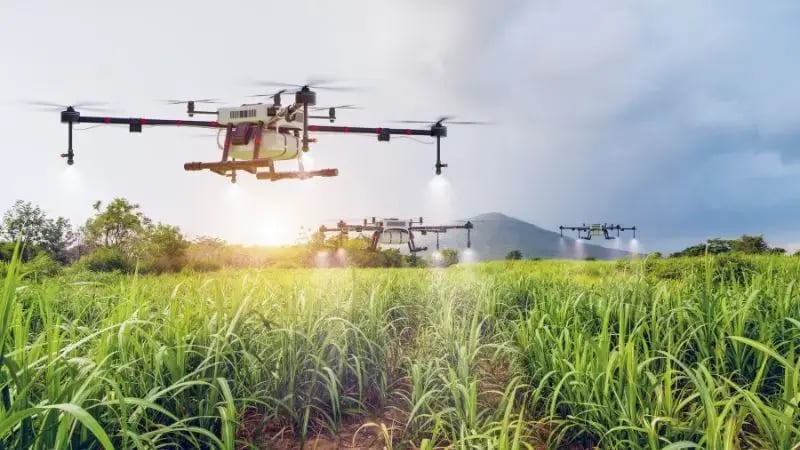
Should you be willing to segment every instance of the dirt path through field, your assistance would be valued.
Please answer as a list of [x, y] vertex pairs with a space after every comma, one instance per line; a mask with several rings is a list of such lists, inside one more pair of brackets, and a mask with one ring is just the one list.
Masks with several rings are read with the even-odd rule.
[[262, 423], [256, 414], [249, 415], [244, 421], [240, 435], [240, 439], [263, 450], [292, 450], [296, 449], [313, 450], [323, 450], [344, 449], [365, 450], [382, 449], [386, 448], [387, 439], [395, 442], [399, 441], [404, 423], [401, 412], [389, 406], [380, 416], [368, 417], [355, 417], [344, 420], [337, 435], [333, 436], [322, 434], [307, 438], [302, 446], [295, 435], [285, 427], [276, 423]]

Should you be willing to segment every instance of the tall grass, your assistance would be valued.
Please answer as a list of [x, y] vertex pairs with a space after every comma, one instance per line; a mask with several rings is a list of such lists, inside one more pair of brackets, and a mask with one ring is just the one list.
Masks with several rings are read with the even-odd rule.
[[654, 272], [650, 262], [630, 264], [543, 262], [492, 263], [439, 270], [406, 269], [248, 270], [202, 275], [143, 277], [68, 272], [58, 277], [31, 277], [16, 260], [6, 267], [0, 306], [0, 447], [45, 449], [112, 448], [267, 448], [279, 438], [302, 442], [314, 436], [343, 434], [353, 422], [377, 430], [387, 448], [532, 448], [543, 443], [551, 448], [579, 445], [606, 448], [797, 448], [800, 438], [800, 351], [800, 303], [797, 283], [800, 265], [790, 258], [750, 258], [746, 270], [711, 260]]

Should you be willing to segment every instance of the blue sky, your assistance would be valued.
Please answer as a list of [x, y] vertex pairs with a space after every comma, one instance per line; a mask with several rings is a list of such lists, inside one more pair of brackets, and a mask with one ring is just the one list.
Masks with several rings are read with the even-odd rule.
[[[448, 220], [496, 210], [554, 230], [560, 223], [619, 222], [639, 226], [645, 250], [673, 250], [711, 237], [763, 232], [774, 245], [800, 244], [800, 60], [795, 55], [800, 36], [800, 3], [723, 1], [440, 1], [237, 2], [236, 6], [204, 1], [87, 2], [5, 1], [0, 6], [0, 53], [6, 66], [0, 73], [0, 125], [5, 141], [0, 209], [23, 197], [79, 223], [90, 214], [92, 201], [123, 196], [141, 204], [150, 218], [179, 225], [190, 234], [212, 234], [235, 242], [268, 243], [292, 238], [300, 225], [315, 227], [322, 221], [369, 216], [419, 216]], [[340, 177], [301, 182], [270, 183], [244, 179], [234, 188], [222, 177], [182, 171], [183, 162], [219, 158], [212, 140], [190, 130], [162, 129], [131, 136], [124, 128], [99, 128], [76, 133], [77, 164], [69, 170], [57, 155], [65, 149], [66, 131], [55, 113], [45, 114], [21, 107], [18, 100], [106, 100], [124, 116], [185, 117], [181, 108], [159, 104], [156, 99], [176, 97], [218, 97], [237, 103], [260, 90], [248, 84], [257, 80], [298, 80], [327, 75], [371, 87], [361, 94], [318, 94], [320, 104], [359, 103], [366, 109], [339, 115], [341, 123], [380, 125], [394, 119], [428, 119], [444, 114], [499, 123], [492, 127], [451, 127], [444, 149], [446, 185], [432, 185], [434, 147], [404, 139], [381, 144], [367, 137], [322, 136], [310, 154], [318, 167], [339, 167]]]

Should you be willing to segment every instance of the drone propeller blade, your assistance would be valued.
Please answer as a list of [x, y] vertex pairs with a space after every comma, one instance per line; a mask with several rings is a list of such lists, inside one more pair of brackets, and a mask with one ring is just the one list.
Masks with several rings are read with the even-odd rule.
[[306, 87], [312, 89], [335, 91], [354, 91], [362, 89], [354, 86], [330, 86], [330, 84], [338, 82], [333, 80], [313, 79], [309, 79], [303, 84], [288, 83], [275, 81], [265, 81], [255, 82], [256, 85], [268, 87], [277, 87], [296, 90], [299, 90]]
[[247, 97], [255, 98], [259, 97], [263, 97], [274, 98], [275, 96], [283, 94], [288, 92], [287, 89], [282, 89], [272, 93], [266, 94], [262, 94], [250, 95]]
[[255, 83], [255, 84], [259, 86], [272, 87], [298, 87], [296, 88], [302, 87], [302, 85], [286, 83], [282, 82], [270, 81], [260, 81]]
[[491, 122], [479, 121], [452, 121], [453, 117], [451, 116], [442, 116], [435, 120], [429, 120], [425, 121], [419, 120], [404, 120], [392, 121], [398, 123], [425, 124], [431, 126], [444, 123], [458, 125], [485, 125], [492, 124]]
[[202, 103], [211, 104], [220, 103], [221, 99], [210, 98], [205, 99], [193, 99], [179, 100], [171, 99], [161, 100], [162, 103], [175, 105], [180, 104], [189, 103], [187, 102]]
[[307, 78], [306, 83], [307, 85], [316, 86], [320, 86], [327, 85], [340, 82], [339, 80], [335, 80], [330, 78], [322, 78], [312, 77], [308, 79]]
[[69, 104], [62, 104], [54, 102], [42, 101], [22, 101], [22, 103], [35, 108], [34, 109], [41, 111], [62, 111], [71, 106], [76, 109], [100, 112], [113, 112], [113, 110], [109, 108], [105, 108], [108, 104], [104, 102], [92, 102], [88, 101], [76, 102]]
[[312, 108], [311, 109], [315, 111], [326, 110], [333, 108], [334, 109], [348, 109], [353, 110], [362, 109], [360, 106], [356, 105], [339, 105], [337, 106], [316, 106]]
[[70, 105], [52, 102], [44, 101], [26, 101], [22, 103], [24, 103], [33, 106], [58, 107], [65, 107], [69, 106], [78, 107], [106, 106], [108, 103], [100, 102], [77, 102], [69, 104]]

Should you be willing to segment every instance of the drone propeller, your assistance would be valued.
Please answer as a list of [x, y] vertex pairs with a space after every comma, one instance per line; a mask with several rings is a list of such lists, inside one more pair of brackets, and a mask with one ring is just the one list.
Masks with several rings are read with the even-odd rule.
[[355, 110], [362, 109], [360, 106], [356, 105], [339, 105], [337, 106], [318, 106], [311, 108], [311, 109], [316, 111], [334, 109], [346, 109]]
[[451, 121], [452, 117], [447, 116], [443, 116], [433, 121], [409, 120], [405, 120], [393, 121], [396, 123], [422, 124], [431, 125], [442, 125], [443, 122], [447, 122], [447, 124], [464, 125], [485, 125], [492, 124], [491, 122], [479, 121]]
[[272, 93], [266, 94], [262, 94], [250, 95], [247, 97], [254, 98], [258, 98], [262, 97], [275, 98], [275, 97], [288, 92], [288, 90], [286, 89], [282, 89]]
[[300, 90], [304, 88], [334, 91], [355, 91], [361, 89], [357, 87], [333, 86], [329, 85], [337, 81], [320, 79], [309, 79], [303, 84], [297, 84], [272, 81], [267, 81], [257, 82], [256, 84], [260, 86], [273, 87], [278, 87], [286, 89], [293, 89]]
[[72, 107], [76, 109], [100, 112], [110, 112], [113, 110], [103, 107], [108, 105], [106, 102], [90, 102], [86, 101], [82, 102], [76, 102], [68, 105], [66, 104], [61, 104], [53, 102], [41, 101], [22, 101], [25, 105], [36, 107], [35, 109], [43, 111], [62, 111], [70, 107]]
[[162, 103], [174, 105], [188, 103], [190, 102], [199, 103], [211, 104], [220, 103], [220, 99], [210, 98], [205, 99], [195, 99], [177, 100], [173, 99], [161, 100]]
[[273, 93], [267, 94], [259, 94], [247, 96], [250, 98], [268, 98], [272, 99], [274, 106], [282, 106], [281, 95], [287, 93], [291, 93], [286, 89], [281, 89]]

